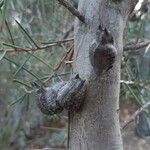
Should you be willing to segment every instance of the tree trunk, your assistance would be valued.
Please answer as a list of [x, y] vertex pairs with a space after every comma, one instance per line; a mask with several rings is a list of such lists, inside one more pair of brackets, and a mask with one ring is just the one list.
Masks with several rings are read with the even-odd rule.
[[[123, 149], [118, 116], [119, 103], [120, 75], [120, 67], [122, 54], [123, 44], [123, 31], [126, 24], [127, 18], [137, 2], [137, 0], [80, 0], [79, 5], [79, 10], [85, 17], [87, 24], [82, 23], [76, 18], [75, 25], [75, 47], [74, 68], [74, 72], [79, 73], [80, 77], [87, 80], [87, 88], [85, 101], [82, 110], [79, 112], [71, 114], [70, 122], [71, 124], [70, 130], [69, 145], [69, 150], [121, 150]], [[96, 38], [96, 34], [99, 24], [103, 27], [108, 29], [112, 35], [114, 39], [114, 44], [117, 49], [117, 56], [116, 61], [112, 69], [100, 76], [95, 75], [89, 59], [89, 48], [92, 41]]]

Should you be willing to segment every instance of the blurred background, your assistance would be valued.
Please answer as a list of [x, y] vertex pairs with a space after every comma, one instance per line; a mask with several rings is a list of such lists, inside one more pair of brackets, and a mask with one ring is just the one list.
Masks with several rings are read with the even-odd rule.
[[[74, 17], [62, 6], [55, 0], [25, 0], [0, 0], [0, 83], [0, 150], [8, 150], [47, 149], [53, 150], [65, 149], [67, 142], [67, 123], [68, 121], [67, 112], [64, 111], [61, 115], [47, 116], [39, 111], [35, 103], [35, 98], [32, 94], [31, 82], [35, 82], [40, 85], [43, 84], [50, 85], [54, 84], [52, 78], [55, 73], [64, 80], [68, 80], [72, 71], [73, 41], [73, 25]], [[120, 121], [121, 125], [139, 108], [150, 100], [150, 45], [143, 48], [132, 50], [125, 50], [122, 58], [121, 73], [120, 107]], [[124, 32], [124, 45], [136, 44], [136, 43], [150, 40], [150, 15], [149, 11], [150, 7], [150, 1], [146, 0], [144, 1], [140, 0], [140, 2], [131, 16]], [[130, 124], [122, 131], [124, 146], [124, 150], [150, 150], [150, 117], [149, 108], [138, 116], [136, 117], [135, 121]], [[77, 8], [78, 4], [78, 0], [68, 0]], [[36, 47], [38, 46], [45, 46], [41, 49]], [[30, 48], [36, 51], [29, 51]]]

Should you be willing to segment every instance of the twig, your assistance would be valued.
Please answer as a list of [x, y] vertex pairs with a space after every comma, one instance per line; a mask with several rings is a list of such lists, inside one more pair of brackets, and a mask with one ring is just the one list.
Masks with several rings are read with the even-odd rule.
[[42, 44], [52, 44], [56, 43], [59, 44], [68, 42], [73, 41], [75, 40], [72, 38], [68, 39], [66, 39], [57, 41], [47, 42], [42, 42]]
[[70, 53], [70, 51], [71, 53], [74, 45], [71, 46], [71, 47], [66, 53], [63, 57], [59, 62], [59, 63], [55, 65], [54, 70], [57, 71], [61, 66], [64, 62], [66, 58], [67, 58]]
[[[8, 44], [10, 47], [14, 47], [12, 48], [4, 48], [0, 49], [0, 52], [6, 51], [7, 52], [21, 52], [25, 51], [23, 52], [34, 51], [46, 49], [51, 47], [60, 45], [62, 43], [73, 41], [75, 40], [72, 38], [71, 39], [61, 40], [62, 41], [47, 42], [48, 43], [44, 42], [43, 41], [42, 45], [37, 48], [23, 48], [16, 46], [15, 45], [11, 46]], [[150, 43], [150, 41], [145, 41], [147, 42], [142, 42], [135, 44], [133, 44], [125, 45], [123, 49], [125, 50], [123, 51], [136, 50], [137, 50], [145, 47], [149, 45]]]
[[52, 74], [47, 77], [47, 79], [45, 79], [42, 83], [44, 84], [49, 81], [54, 77], [55, 73]]
[[150, 41], [145, 41], [147, 42], [142, 42], [135, 44], [128, 45], [124, 46], [123, 50], [124, 48], [124, 51], [134, 50], [137, 50], [145, 47], [149, 45], [150, 43]]
[[137, 116], [142, 112], [146, 110], [145, 109], [149, 107], [150, 106], [150, 102], [148, 102], [146, 103], [135, 112], [127, 121], [123, 124], [121, 129], [125, 129], [127, 125], [134, 121]]
[[62, 37], [62, 39], [66, 39], [69, 35], [71, 31], [72, 32], [74, 29], [74, 25], [71, 25], [71, 26], [65, 33]]
[[34, 48], [24, 48], [9, 44], [3, 43], [3, 44], [7, 46], [11, 47], [13, 48], [4, 48], [0, 49], [0, 53], [1, 51], [12, 52], [23, 52], [24, 51], [25, 52], [34, 51], [46, 49], [51, 47], [60, 45], [62, 43], [69, 42], [75, 40], [72, 38], [70, 39], [69, 39], [58, 41], [52, 42], [49, 44], [44, 44], [44, 43], [37, 48], [38, 47]]
[[135, 84], [135, 82], [131, 81], [120, 80], [120, 83], [131, 84]]
[[85, 17], [82, 15], [80, 13], [77, 9], [73, 7], [70, 3], [65, 0], [58, 0], [60, 4], [67, 8], [72, 14], [78, 18], [81, 22], [85, 23]]
[[74, 48], [72, 48], [72, 49], [68, 55], [68, 61], [64, 62], [67, 64], [68, 63], [69, 64], [70, 63], [71, 65], [72, 61], [72, 60], [74, 52]]
[[46, 148], [38, 149], [36, 148], [37, 149], [32, 148], [31, 150], [67, 150], [64, 148], [52, 147], [54, 148]]
[[56, 128], [52, 127], [40, 126], [41, 129], [51, 130], [58, 131], [64, 131], [64, 129], [62, 128]]

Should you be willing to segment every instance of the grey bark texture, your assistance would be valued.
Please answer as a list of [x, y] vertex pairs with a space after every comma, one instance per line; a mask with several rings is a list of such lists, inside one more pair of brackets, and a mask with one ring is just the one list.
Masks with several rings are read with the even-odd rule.
[[77, 75], [70, 80], [65, 82], [61, 81], [55, 83], [55, 85], [48, 87], [43, 86], [39, 87], [36, 83], [32, 83], [33, 88], [33, 92], [36, 98], [36, 101], [37, 105], [41, 111], [43, 113], [47, 115], [59, 114], [60, 113], [65, 109], [69, 111], [76, 111], [82, 106], [85, 95], [86, 90], [85, 81], [81, 80], [79, 76]]
[[[71, 113], [70, 124], [69, 150], [121, 150], [123, 149], [119, 123], [118, 116], [119, 92], [120, 86], [119, 82], [120, 78], [120, 66], [122, 54], [123, 46], [123, 33], [125, 25], [130, 13], [133, 9], [137, 2], [137, 0], [80, 0], [78, 9], [85, 18], [86, 24], [83, 23], [77, 19], [76, 19], [74, 28], [75, 32], [74, 38], [75, 42], [74, 70], [74, 72], [79, 74], [81, 78], [87, 80], [86, 95], [85, 101], [82, 110], [77, 113]], [[96, 39], [96, 32], [100, 24], [104, 28], [108, 28], [114, 39], [114, 45], [117, 50], [117, 57], [112, 69], [100, 76], [95, 74], [91, 65], [89, 57], [89, 52], [90, 46], [93, 40]]]

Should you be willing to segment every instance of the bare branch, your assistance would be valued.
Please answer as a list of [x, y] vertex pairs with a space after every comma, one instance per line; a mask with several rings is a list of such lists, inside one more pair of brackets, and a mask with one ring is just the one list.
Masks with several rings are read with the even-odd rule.
[[123, 50], [124, 48], [124, 51], [134, 50], [137, 50], [145, 47], [149, 45], [150, 43], [150, 41], [145, 41], [147, 42], [142, 42], [135, 44], [128, 45], [124, 46]]
[[69, 39], [64, 39], [63, 37], [64, 40], [55, 41], [49, 42], [42, 42], [42, 44], [52, 44], [56, 43], [59, 44], [69, 42], [75, 40], [73, 38]]
[[[14, 47], [16, 48], [12, 48], [0, 49], [0, 53], [2, 51], [12, 52], [16, 52], [29, 51], [34, 51], [46, 49], [51, 47], [60, 45], [62, 43], [71, 42], [69, 41], [74, 41], [74, 40], [72, 37], [71, 39], [67, 39], [58, 41], [50, 42], [43, 42], [42, 45], [37, 48], [23, 48], [19, 47], [21, 48]], [[149, 45], [150, 43], [150, 41], [145, 41], [147, 42], [142, 42], [135, 44], [133, 44], [125, 45], [123, 49], [125, 50], [123, 51], [128, 51], [133, 50], [135, 51], [145, 47]]]
[[78, 18], [81, 22], [85, 23], [85, 17], [82, 15], [80, 13], [77, 9], [73, 7], [70, 3], [65, 0], [58, 0], [60, 4], [67, 8], [72, 14]]
[[74, 45], [71, 46], [71, 47], [66, 53], [63, 57], [54, 67], [54, 69], [55, 71], [59, 69], [64, 62], [68, 56], [74, 49], [73, 50]]
[[74, 25], [72, 25], [66, 32], [62, 37], [62, 39], [66, 39], [69, 35], [71, 31], [72, 32], [74, 29]]
[[129, 0], [129, 12], [130, 14], [134, 11], [135, 7], [137, 4], [139, 0]]
[[133, 114], [127, 121], [123, 124], [121, 129], [125, 129], [127, 125], [134, 121], [137, 116], [147, 108], [150, 106], [150, 102], [148, 102], [146, 103]]
[[131, 81], [120, 80], [120, 83], [131, 84], [135, 84], [135, 82]]
[[37, 48], [23, 48], [15, 46], [16, 45], [12, 46], [11, 45], [9, 46], [13, 48], [10, 48], [0, 49], [0, 52], [6, 51], [7, 52], [24, 52], [22, 51], [26, 52], [31, 51], [43, 50], [51, 47], [60, 45], [62, 43], [69, 42], [74, 40], [72, 37], [71, 39], [61, 40], [62, 41], [57, 41], [46, 43], [41, 43], [43, 44], [37, 47], [39, 48], [35, 47]]

